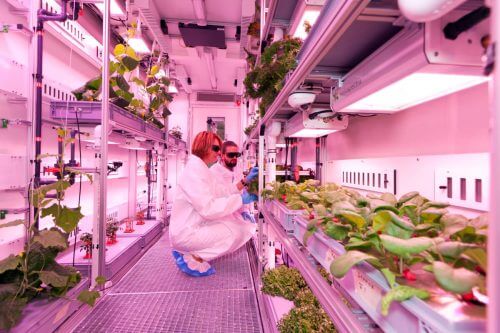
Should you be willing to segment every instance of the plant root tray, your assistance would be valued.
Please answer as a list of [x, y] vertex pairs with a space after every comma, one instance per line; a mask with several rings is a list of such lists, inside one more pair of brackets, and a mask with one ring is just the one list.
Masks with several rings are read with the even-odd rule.
[[134, 231], [131, 233], [125, 233], [125, 224], [122, 224], [117, 232], [117, 236], [120, 240], [122, 238], [133, 237], [140, 237], [141, 248], [143, 248], [154, 240], [157, 236], [157, 235], [161, 233], [162, 229], [162, 225], [159, 221], [153, 220], [144, 220], [146, 224], [142, 225], [137, 225], [135, 220], [133, 227]]
[[[459, 301], [456, 297], [445, 292], [438, 288], [431, 290], [434, 297], [426, 302], [415, 297], [402, 303], [392, 302], [388, 316], [384, 317], [379, 310], [382, 297], [389, 289], [387, 282], [380, 272], [367, 263], [363, 263], [353, 267], [342, 279], [334, 279], [334, 283], [341, 288], [386, 332], [424, 333], [451, 332], [486, 332], [486, 307], [479, 306]], [[306, 247], [312, 256], [328, 271], [333, 260], [337, 257], [345, 253], [344, 246], [339, 242], [325, 235], [320, 230], [308, 239]], [[295, 226], [294, 235], [302, 245], [308, 222], [301, 216], [295, 216], [294, 221]]]
[[[110, 279], [133, 258], [141, 251], [141, 236], [136, 236], [134, 237], [126, 237], [118, 239], [118, 242], [112, 245], [106, 246], [106, 254], [105, 275], [106, 279]], [[75, 267], [80, 271], [83, 276], [88, 276], [92, 263], [92, 259], [84, 259], [85, 252], [77, 250], [75, 257]], [[72, 248], [65, 251], [57, 260], [61, 265], [72, 265], [73, 253]]]

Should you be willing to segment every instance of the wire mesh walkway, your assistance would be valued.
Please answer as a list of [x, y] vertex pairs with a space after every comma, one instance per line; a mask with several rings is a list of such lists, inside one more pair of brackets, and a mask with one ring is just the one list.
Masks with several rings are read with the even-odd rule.
[[216, 270], [216, 274], [208, 277], [198, 278], [189, 277], [177, 269], [173, 259], [167, 233], [149, 250], [79, 325], [73, 332], [194, 332], [262, 332], [261, 325], [246, 247], [243, 247], [234, 253], [215, 260], [212, 264]]

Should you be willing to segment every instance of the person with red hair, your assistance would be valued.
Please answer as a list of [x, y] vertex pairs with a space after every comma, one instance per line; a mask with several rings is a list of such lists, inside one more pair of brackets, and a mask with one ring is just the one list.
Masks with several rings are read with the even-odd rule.
[[[255, 225], [244, 222], [238, 215], [238, 211], [244, 204], [248, 204], [257, 200], [257, 196], [248, 192], [227, 194], [223, 195], [216, 189], [219, 185], [208, 168], [216, 163], [221, 151], [222, 141], [215, 133], [205, 131], [199, 133], [192, 142], [191, 154], [178, 183], [170, 219], [169, 234], [175, 260], [180, 270], [191, 276], [207, 276], [216, 273], [208, 261], [237, 250], [249, 240], [255, 232]], [[259, 175], [256, 168], [246, 178], [247, 183]]]

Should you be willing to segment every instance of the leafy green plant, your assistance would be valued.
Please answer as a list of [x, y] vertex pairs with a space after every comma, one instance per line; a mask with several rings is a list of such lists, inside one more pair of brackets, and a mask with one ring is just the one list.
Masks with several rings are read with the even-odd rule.
[[[110, 72], [110, 99], [112, 103], [124, 108], [128, 106], [132, 102], [134, 95], [130, 90], [131, 88], [129, 83], [132, 79], [132, 73], [138, 66], [140, 62], [140, 59], [132, 47], [121, 44], [117, 44], [114, 49], [114, 54], [115, 60], [110, 62], [109, 66]], [[77, 89], [72, 92], [77, 100], [94, 101], [100, 100], [102, 85], [102, 74], [85, 83], [83, 86]], [[125, 74], [128, 74], [128, 80]]]
[[[164, 128], [164, 124], [156, 118], [165, 118], [172, 113], [168, 108], [169, 103], [173, 100], [173, 96], [168, 92], [170, 81], [167, 77], [160, 75], [160, 69], [167, 64], [168, 60], [166, 56], [157, 52], [148, 57], [148, 62], [145, 81], [133, 75], [133, 71], [138, 67], [142, 60], [136, 53], [132, 47], [124, 44], [119, 44], [115, 46], [113, 53], [116, 60], [110, 62], [110, 99], [113, 104], [126, 109], [150, 123], [160, 128]], [[100, 100], [102, 85], [102, 76], [101, 75], [88, 81], [81, 87], [73, 91], [73, 93], [77, 100], [92, 101], [96, 101]], [[131, 83], [133, 83], [141, 90], [137, 97], [131, 90]], [[143, 102], [147, 99], [147, 105]]]
[[308, 286], [298, 270], [293, 268], [289, 268], [285, 266], [281, 266], [279, 267], [265, 272], [262, 276], [262, 280], [263, 284], [262, 288], [262, 292], [275, 296], [280, 296], [286, 299], [293, 301], [300, 290], [301, 290]]
[[169, 130], [169, 134], [180, 140], [182, 140], [182, 132], [180, 126], [174, 126], [173, 128]]
[[106, 236], [109, 237], [114, 237], [119, 228], [119, 222], [112, 218], [109, 218], [106, 224]]
[[[55, 226], [49, 229], [38, 230], [28, 221], [18, 220], [0, 225], [0, 228], [18, 225], [24, 225], [26, 232], [26, 243], [23, 252], [17, 255], [11, 255], [0, 261], [0, 317], [0, 329], [9, 329], [17, 324], [27, 303], [36, 298], [63, 297], [67, 291], [79, 283], [81, 279], [80, 273], [72, 267], [58, 265], [56, 259], [57, 255], [68, 247], [68, 233], [74, 230], [83, 216], [80, 211], [81, 207], [72, 208], [63, 204], [65, 193], [70, 186], [69, 173], [64, 173], [64, 166], [61, 162], [59, 166], [63, 178], [51, 184], [42, 186], [30, 191], [30, 199], [37, 212], [37, 218], [52, 216]], [[71, 141], [65, 130], [59, 129], [58, 134], [66, 145]]]
[[304, 184], [294, 185], [285, 183], [266, 184], [266, 189], [262, 194], [267, 198], [282, 200], [290, 207], [292, 202], [295, 208], [302, 206], [309, 222], [302, 242], [307, 246], [308, 239], [318, 231], [340, 242], [347, 252], [333, 260], [329, 271], [337, 278], [342, 278], [352, 267], [364, 261], [379, 269], [386, 279], [391, 289], [384, 299], [384, 314], [388, 313], [391, 301], [403, 301], [414, 296], [425, 299], [429, 297], [429, 290], [414, 288], [414, 280], [425, 279], [427, 289], [430, 281], [432, 288], [440, 288], [457, 296], [466, 295], [474, 288], [486, 295], [485, 281], [487, 272], [486, 249], [486, 240], [488, 219], [486, 214], [470, 219], [460, 215], [448, 214], [446, 208], [448, 204], [429, 200], [416, 192], [410, 192], [398, 198], [389, 193], [363, 196], [356, 192], [333, 184], [312, 188]]
[[255, 65], [245, 78], [244, 83], [246, 90], [246, 96], [256, 99], [261, 98], [259, 105], [260, 115], [263, 117], [267, 108], [273, 101], [283, 86], [283, 81], [287, 73], [296, 67], [296, 57], [302, 44], [301, 40], [297, 38], [290, 38], [286, 38], [276, 42], [267, 47], [263, 53], [261, 59], [261, 63]]
[[294, 308], [278, 322], [278, 330], [282, 333], [310, 333], [314, 332], [323, 333], [333, 333], [337, 331], [326, 313], [319, 307], [312, 305], [306, 305]]
[[251, 132], [255, 129], [258, 124], [259, 119], [255, 119], [253, 122], [244, 129], [244, 132], [247, 136], [251, 134]]
[[[337, 332], [331, 321], [320, 305], [317, 299], [308, 287], [298, 270], [284, 266], [281, 266], [272, 270], [265, 272], [262, 278], [263, 285], [262, 292], [275, 296], [280, 296], [293, 301], [295, 306], [292, 310], [279, 321], [278, 326], [279, 331], [283, 333], [294, 332]], [[322, 275], [328, 275], [325, 271]]]

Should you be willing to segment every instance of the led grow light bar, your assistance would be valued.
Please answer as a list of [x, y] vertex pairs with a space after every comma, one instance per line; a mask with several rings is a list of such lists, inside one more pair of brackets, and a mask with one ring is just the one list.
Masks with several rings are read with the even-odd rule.
[[474, 86], [486, 82], [489, 78], [480, 76], [448, 74], [426, 73], [414, 73], [354, 103], [343, 111], [352, 111], [363, 110], [393, 112], [400, 111], [419, 104]]

